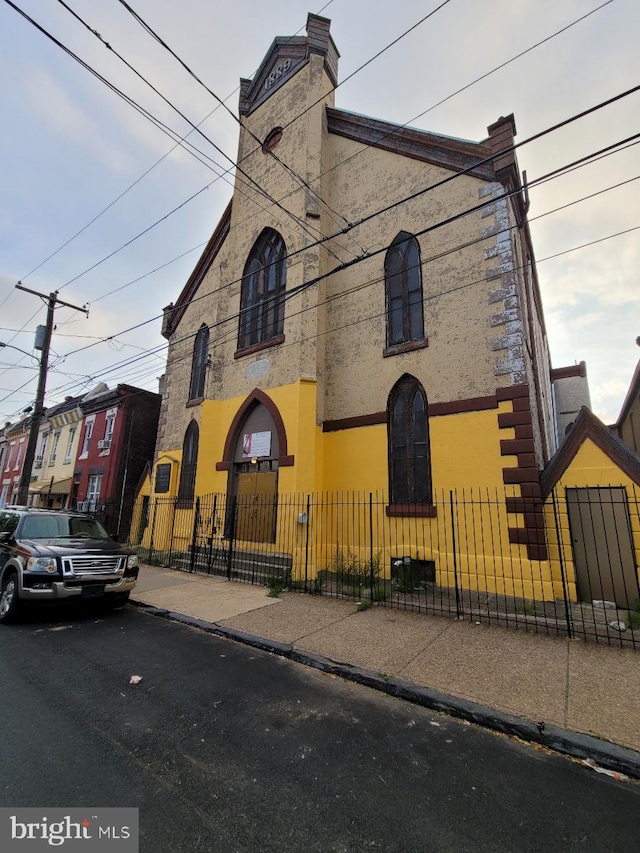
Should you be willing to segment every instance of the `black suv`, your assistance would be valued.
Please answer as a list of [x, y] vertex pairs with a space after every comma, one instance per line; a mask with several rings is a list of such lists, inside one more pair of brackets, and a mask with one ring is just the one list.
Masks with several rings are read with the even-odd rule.
[[0, 623], [13, 621], [23, 603], [28, 602], [85, 599], [99, 599], [112, 606], [124, 605], [136, 583], [138, 572], [138, 558], [132, 550], [124, 547], [111, 538], [96, 519], [84, 513], [61, 510], [44, 510], [19, 507], [8, 507], [0, 511]]

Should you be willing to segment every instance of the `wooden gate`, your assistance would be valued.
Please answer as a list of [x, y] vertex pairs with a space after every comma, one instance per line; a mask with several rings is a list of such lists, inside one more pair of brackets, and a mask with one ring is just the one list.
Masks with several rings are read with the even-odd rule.
[[577, 585], [579, 598], [584, 601], [601, 600], [616, 602], [620, 608], [630, 608], [639, 595], [638, 579], [632, 540], [626, 489], [619, 487], [601, 488], [569, 488], [566, 493]]

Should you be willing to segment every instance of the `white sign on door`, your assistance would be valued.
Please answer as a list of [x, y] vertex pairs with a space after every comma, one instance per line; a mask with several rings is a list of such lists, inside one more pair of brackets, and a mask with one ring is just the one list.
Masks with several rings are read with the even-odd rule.
[[271, 455], [271, 431], [243, 434], [243, 458], [267, 457]]

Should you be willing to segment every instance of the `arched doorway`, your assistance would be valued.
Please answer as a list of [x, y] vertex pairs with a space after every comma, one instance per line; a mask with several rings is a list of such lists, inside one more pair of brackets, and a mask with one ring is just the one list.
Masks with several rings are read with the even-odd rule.
[[278, 495], [278, 474], [280, 467], [294, 465], [294, 457], [287, 454], [287, 437], [283, 421], [276, 405], [266, 393], [258, 389], [253, 389], [237, 412], [229, 429], [225, 443], [223, 459], [216, 465], [217, 470], [228, 470], [227, 509], [225, 529], [226, 536], [232, 536], [230, 510], [234, 505], [237, 509], [233, 534], [236, 539], [257, 542], [275, 542]]
[[279, 448], [277, 432], [271, 415], [264, 405], [256, 403], [246, 416], [234, 442], [233, 465], [230, 475], [232, 491], [236, 504], [236, 515], [235, 538], [239, 540], [258, 542], [275, 542], [275, 529], [277, 506], [277, 485]]

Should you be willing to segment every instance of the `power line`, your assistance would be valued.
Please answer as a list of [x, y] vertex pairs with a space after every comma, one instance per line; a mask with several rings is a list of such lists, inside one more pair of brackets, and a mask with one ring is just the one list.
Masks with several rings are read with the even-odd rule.
[[[626, 140], [622, 140], [622, 142], [596, 152], [589, 156], [565, 165], [562, 169], [557, 169], [552, 172], [548, 173], [533, 181], [529, 185], [530, 188], [559, 176], [560, 174], [578, 167], [578, 165], [586, 165], [592, 157], [602, 157], [602, 152], [615, 148], [623, 143], [629, 142]], [[301, 290], [310, 286], [318, 281], [320, 279], [316, 279], [305, 283], [294, 290], [288, 291], [285, 295], [285, 299], [290, 298]], [[468, 210], [455, 215], [452, 220], [455, 220], [463, 216], [481, 209], [486, 206], [487, 202], [485, 202]], [[451, 219], [449, 219], [431, 226], [416, 234], [416, 236], [421, 236], [422, 234], [434, 229], [450, 223]], [[158, 318], [157, 316], [149, 320], [123, 331], [118, 333], [116, 336], [120, 336], [136, 329]], [[238, 319], [239, 314], [235, 314], [230, 317], [223, 320], [211, 327], [212, 329], [216, 326], [225, 324]], [[67, 354], [65, 357], [71, 356], [98, 344], [91, 344]], [[325, 278], [338, 272], [342, 271], [343, 268], [337, 268], [322, 276], [319, 278]], [[373, 253], [361, 260], [365, 260], [387, 250], [387, 246]], [[227, 284], [207, 296], [213, 296], [217, 292], [225, 287], [231, 286]], [[159, 347], [154, 352], [150, 352], [150, 355], [154, 355], [164, 347]], [[520, 190], [516, 190], [506, 196], [517, 194]], [[458, 251], [460, 247], [456, 247], [449, 251]], [[589, 196], [590, 198], [601, 193], [596, 193]], [[193, 336], [194, 335], [189, 335], [182, 339], [183, 340]], [[528, 221], [533, 221], [539, 217], [536, 217]], [[222, 341], [218, 343], [224, 343]], [[139, 360], [137, 357], [135, 360]], [[632, 139], [636, 137], [631, 137]]]
[[[499, 69], [504, 67], [527, 53], [531, 51], [542, 44], [543, 44], [550, 40], [561, 33], [564, 32], [576, 24], [580, 22], [605, 6], [614, 1], [612, 0], [606, 0], [608, 1], [604, 3], [599, 6], [595, 9], [579, 18], [563, 28], [548, 36], [544, 39], [538, 42], [510, 59], [488, 72], [475, 79], [475, 80], [448, 96], [444, 99], [426, 110], [410, 121], [415, 121], [415, 118], [418, 118], [424, 115], [428, 112], [436, 107], [440, 104], [449, 99], [460, 92], [463, 91], [481, 80], [484, 79]], [[359, 151], [337, 164], [331, 169], [319, 176], [317, 177], [321, 177], [327, 174], [334, 169], [338, 168], [343, 165], [350, 160], [357, 156], [369, 147], [371, 147], [368, 145], [364, 145]], [[401, 129], [406, 126], [406, 122], [405, 125], [395, 128], [391, 131], [384, 137], [382, 138], [385, 138], [392, 135], [397, 132]], [[361, 66], [348, 77], [345, 79], [347, 80], [354, 76], [357, 72], [366, 66], [371, 60], [368, 61], [368, 62]], [[151, 229], [146, 229], [134, 238], [132, 239], [137, 239]], [[305, 114], [307, 110], [306, 110], [302, 112], [302, 113], [295, 117], [294, 121], [301, 117]], [[108, 258], [112, 257], [115, 252], [113, 252], [106, 256], [101, 262], [108, 259]], [[134, 241], [130, 241], [126, 243], [116, 251], [118, 251], [123, 248], [124, 248], [128, 245]], [[185, 203], [187, 203], [191, 200], [196, 197], [197, 194], [193, 194], [189, 199], [187, 199]], [[167, 217], [163, 217], [163, 218], [155, 222], [154, 225], [159, 223], [161, 221]], [[179, 210], [182, 205], [180, 205], [171, 212], [174, 212], [178, 210]], [[10, 291], [10, 292], [2, 303], [0, 303], [0, 307], [6, 300], [12, 291]], [[87, 270], [84, 272], [87, 272], [95, 267], [97, 264], [91, 267]], [[243, 159], [243, 161], [247, 157], [254, 152], [250, 152], [250, 154], [246, 155]], [[329, 3], [328, 3], [319, 11], [321, 11], [329, 5]], [[288, 197], [288, 194], [281, 199], [279, 200], [281, 201]], [[346, 81], [342, 81], [342, 83], [338, 83], [338, 85], [334, 88], [336, 88]], [[381, 51], [374, 57], [372, 58], [375, 58], [380, 55]], [[220, 177], [224, 177], [224, 174], [227, 174], [229, 170], [228, 170]], [[347, 234], [346, 233], [346, 231], [342, 230], [344, 231], [339, 233]], [[210, 183], [207, 187], [211, 187]], [[35, 25], [39, 28], [40, 29], [39, 25]], [[182, 142], [186, 137], [183, 137], [183, 138]], [[178, 145], [181, 143], [179, 142], [176, 144]], [[6, 3], [9, 0], [5, 0]], [[14, 5], [10, 3], [10, 5], [12, 5], [13, 6]], [[18, 8], [14, 6], [14, 8], [16, 8], [17, 9]], [[422, 22], [421, 20], [418, 24]], [[126, 96], [122, 96], [126, 98], [127, 100]], [[290, 121], [289, 125], [292, 123]], [[192, 132], [194, 131], [190, 131], [190, 133]], [[72, 279], [72, 281], [74, 280], [76, 279]], [[329, 1], [332, 2], [332, 0]], [[24, 16], [27, 17], [29, 16]], [[218, 108], [217, 106], [216, 109]], [[187, 136], [189, 135], [188, 133]], [[173, 146], [176, 147], [178, 146]], [[173, 150], [175, 149], [170, 149]], [[153, 164], [156, 165], [158, 164]], [[206, 165], [208, 164], [203, 164]], [[99, 297], [102, 298], [104, 297]]]
[[[107, 86], [157, 127], [167, 133], [171, 138], [178, 137], [178, 134], [154, 116], [130, 97], [123, 92], [99, 73], [40, 25], [10, 0], [3, 0], [50, 40], [88, 71]], [[254, 184], [257, 191], [273, 204], [293, 219], [310, 237], [309, 228], [320, 233], [316, 228], [308, 225], [289, 211], [281, 204], [262, 189], [257, 182], [256, 182], [241, 169], [239, 171], [246, 176], [250, 183]], [[215, 148], [227, 158], [233, 165], [237, 166], [232, 159], [218, 148], [213, 142], [185, 117], [183, 116], [192, 126], [198, 132]], [[61, 289], [76, 280], [90, 270], [95, 268], [98, 264], [94, 265], [59, 287]], [[198, 158], [191, 150], [192, 146], [188, 143], [184, 150], [193, 155], [204, 165], [211, 168], [208, 164]], [[217, 177], [224, 179], [229, 170], [221, 174], [216, 172]], [[194, 197], [212, 184], [210, 184], [192, 196]], [[130, 240], [120, 248], [123, 248], [134, 240]], [[253, 203], [257, 204], [256, 199], [250, 198]], [[201, 151], [198, 152], [204, 156], [211, 159]], [[152, 226], [151, 226], [141, 233], [146, 233]], [[115, 253], [110, 253], [105, 260]], [[179, 205], [173, 212], [183, 205]], [[236, 190], [241, 191], [237, 185]], [[331, 249], [326, 249], [331, 254]], [[158, 224], [159, 220], [154, 225]], [[181, 144], [184, 139], [179, 143]]]
[[[122, 192], [88, 222], [54, 251], [28, 272], [21, 277], [22, 282], [55, 256], [100, 218], [154, 169], [161, 163], [195, 131], [191, 129], [161, 157], [147, 169]], [[202, 125], [206, 121], [220, 108], [217, 104], [197, 125]], [[331, 4], [334, 0], [330, 0], [315, 14], [319, 14]], [[11, 289], [4, 300], [0, 304], [1, 308], [13, 292]], [[237, 88], [225, 98], [225, 102], [237, 92], [239, 87]], [[297, 31], [296, 35], [302, 31], [303, 27]]]
[[[485, 201], [477, 205], [415, 233], [415, 236], [421, 236], [456, 221], [462, 217], [486, 208], [488, 202]], [[285, 300], [326, 278], [336, 274], [353, 265], [354, 261], [347, 263], [286, 292]], [[532, 188], [560, 176], [561, 171], [556, 169], [530, 182], [528, 186]], [[241, 283], [242, 279], [237, 279], [232, 282], [224, 284], [210, 293], [193, 299], [192, 303], [204, 298], [213, 298], [221, 291], [235, 284]], [[563, 169], [569, 171], [587, 164], [589, 156], [567, 164]], [[156, 316], [119, 333], [118, 336], [128, 333], [160, 318]], [[368, 254], [365, 258], [357, 259], [358, 263], [387, 251], [388, 247], [386, 246]], [[239, 319], [240, 311], [230, 317], [216, 323], [211, 328]], [[71, 355], [93, 347], [98, 344], [91, 344], [66, 354]], [[518, 194], [521, 190], [517, 189], [502, 196], [502, 198], [507, 198]], [[605, 148], [593, 153], [593, 157], [600, 157]], [[618, 144], [625, 143], [629, 140], [624, 140]], [[457, 247], [450, 251], [457, 251]], [[194, 333], [186, 337], [193, 337]], [[534, 221], [536, 217], [528, 221]], [[615, 148], [615, 145], [608, 148]]]
[[[546, 212], [530, 219], [531, 222], [591, 198], [639, 179], [640, 175], [597, 192], [573, 201], [567, 204]], [[135, 356], [105, 370], [100, 375], [105, 375], [119, 369], [127, 368], [144, 359], [153, 356], [157, 356], [157, 353], [168, 348], [168, 345], [161, 345], [153, 350], [139, 356]], [[440, 259], [449, 254], [456, 252], [489, 238], [480, 237], [465, 244], [456, 246], [424, 260], [421, 263], [422, 266]], [[327, 303], [351, 294], [365, 287], [384, 281], [384, 276], [380, 276], [355, 286], [345, 293], [337, 294], [324, 301]], [[632, 228], [624, 231], [582, 244], [567, 251], [573, 251], [611, 238], [617, 236], [637, 230], [637, 228]], [[486, 284], [486, 276], [484, 278], [461, 285], [450, 291], [445, 291], [426, 298], [431, 299], [438, 298], [456, 290], [462, 289], [471, 285], [482, 283]], [[209, 327], [211, 329], [219, 327], [238, 319], [239, 314], [235, 314], [230, 317], [225, 318]], [[551, 179], [548, 175], [544, 175], [539, 178], [531, 182], [530, 186], [535, 186], [546, 182]], [[190, 351], [178, 357], [171, 363], [176, 363], [181, 360], [191, 358], [192, 354]], [[228, 343], [231, 338], [227, 337], [214, 342], [213, 346], [216, 347]], [[194, 332], [185, 336], [174, 343], [183, 343], [187, 340], [194, 337], [196, 333]], [[538, 263], [541, 263], [559, 255], [553, 255], [539, 260]], [[514, 225], [502, 230], [500, 233], [512, 230], [518, 226]], [[81, 351], [88, 348], [85, 347], [67, 354], [67, 356]], [[283, 346], [297, 345], [301, 341], [295, 341], [290, 344], [284, 344]], [[312, 308], [306, 308], [297, 313], [303, 313]], [[289, 320], [296, 315], [289, 315]], [[558, 253], [559, 254], [566, 254], [566, 252]], [[285, 295], [289, 296], [290, 291]], [[387, 251], [387, 247], [382, 251]], [[318, 306], [313, 306], [314, 310]]]

